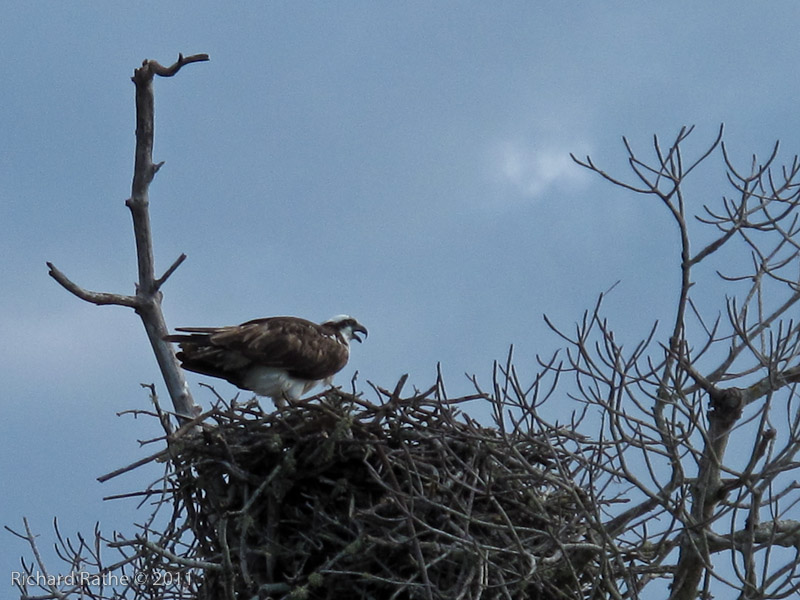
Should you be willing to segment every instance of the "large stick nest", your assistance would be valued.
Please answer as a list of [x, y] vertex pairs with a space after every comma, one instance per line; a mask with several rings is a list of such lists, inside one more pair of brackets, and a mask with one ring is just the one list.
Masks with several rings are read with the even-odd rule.
[[576, 483], [583, 462], [576, 457], [574, 433], [562, 428], [521, 433], [480, 426], [447, 401], [428, 393], [405, 399], [387, 393], [387, 402], [375, 405], [336, 389], [316, 400], [266, 413], [256, 402], [215, 410], [199, 435], [183, 436], [171, 444], [175, 514], [184, 514], [195, 539], [183, 556], [215, 567], [203, 569], [198, 592], [200, 598], [378, 598], [579, 598], [593, 575], [593, 559], [577, 550], [588, 537], [585, 525], [586, 495]]

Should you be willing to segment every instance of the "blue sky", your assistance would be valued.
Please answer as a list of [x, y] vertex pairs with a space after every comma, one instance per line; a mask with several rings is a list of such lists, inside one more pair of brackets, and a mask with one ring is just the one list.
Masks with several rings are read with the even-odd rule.
[[[2, 378], [0, 436], [0, 524], [19, 527], [25, 514], [49, 546], [54, 515], [65, 533], [128, 527], [133, 502], [101, 502], [103, 496], [135, 490], [158, 475], [149, 469], [99, 485], [94, 478], [145, 455], [136, 441], [159, 434], [154, 422], [115, 416], [118, 411], [149, 407], [141, 382], [162, 384], [140, 323], [131, 310], [82, 304], [48, 278], [44, 261], [52, 261], [76, 282], [93, 290], [131, 293], [136, 273], [130, 217], [123, 203], [130, 191], [134, 122], [132, 71], [146, 57], [170, 64], [179, 54], [208, 53], [212, 60], [156, 82], [156, 160], [166, 161], [150, 190], [156, 257], [162, 271], [183, 251], [190, 257], [166, 285], [164, 307], [169, 326], [232, 324], [260, 316], [291, 313], [318, 321], [343, 312], [357, 316], [371, 331], [337, 381], [345, 385], [357, 368], [360, 381], [391, 387], [404, 372], [419, 389], [431, 385], [440, 361], [451, 394], [470, 392], [465, 372], [488, 383], [493, 360], [503, 359], [512, 343], [522, 376], [533, 375], [535, 354], [550, 355], [560, 342], [544, 325], [542, 313], [567, 327], [618, 279], [606, 306], [622, 339], [639, 340], [655, 319], [670, 319], [678, 280], [675, 233], [663, 208], [623, 193], [571, 164], [567, 153], [588, 154], [611, 170], [624, 168], [622, 134], [646, 153], [653, 132], [670, 139], [683, 124], [696, 124], [695, 147], [710, 143], [722, 121], [734, 156], [765, 154], [779, 137], [788, 156], [800, 149], [797, 72], [799, 7], [795, 2], [541, 3], [363, 2], [324, 3], [86, 2], [12, 2], [0, 24], [3, 84], [0, 88], [0, 374]], [[0, 544], [0, 588], [27, 548], [9, 537]], [[725, 190], [721, 167], [696, 185], [697, 203], [717, 201]], [[208, 406], [211, 394], [194, 385], [195, 399]], [[234, 390], [221, 383], [217, 389], [230, 398]]]

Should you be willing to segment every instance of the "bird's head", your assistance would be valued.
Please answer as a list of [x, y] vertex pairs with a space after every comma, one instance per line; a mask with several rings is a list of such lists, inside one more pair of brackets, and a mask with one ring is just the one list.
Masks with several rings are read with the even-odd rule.
[[321, 324], [331, 328], [342, 334], [346, 341], [355, 340], [362, 343], [362, 339], [357, 335], [360, 333], [366, 337], [368, 333], [367, 329], [355, 319], [348, 315], [339, 315]]

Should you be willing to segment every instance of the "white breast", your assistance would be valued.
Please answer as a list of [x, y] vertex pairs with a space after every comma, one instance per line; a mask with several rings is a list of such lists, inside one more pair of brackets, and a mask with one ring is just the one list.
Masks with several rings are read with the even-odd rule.
[[317, 380], [308, 380], [293, 378], [284, 370], [271, 367], [259, 367], [251, 368], [243, 382], [245, 387], [259, 395], [269, 397], [276, 401], [287, 400], [297, 400], [321, 382]]

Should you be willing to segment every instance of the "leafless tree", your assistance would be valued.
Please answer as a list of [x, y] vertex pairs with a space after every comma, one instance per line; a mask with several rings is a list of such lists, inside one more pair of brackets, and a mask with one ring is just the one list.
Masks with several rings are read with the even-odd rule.
[[[686, 158], [690, 127], [665, 144], [654, 136], [652, 158], [646, 160], [624, 139], [630, 173], [625, 179], [606, 172], [588, 158], [574, 160], [624, 191], [661, 204], [676, 236], [675, 267], [680, 277], [668, 326], [655, 323], [634, 347], [623, 347], [603, 312], [603, 294], [572, 331], [546, 321], [564, 341], [563, 350], [543, 359], [532, 383], [520, 382], [511, 351], [487, 387], [476, 379], [474, 395], [450, 399], [440, 376], [429, 390], [403, 394], [405, 377], [391, 391], [374, 385], [374, 399], [335, 389], [269, 414], [256, 403], [225, 403], [221, 397], [206, 413], [198, 414], [168, 347], [164, 349], [159, 287], [182, 259], [155, 279], [147, 213], [147, 186], [159, 165], [152, 165], [152, 75], [169, 75], [203, 56], [181, 59], [169, 69], [147, 60], [137, 72], [137, 157], [132, 200], [140, 273], [136, 296], [91, 293], [78, 287], [51, 265], [51, 276], [85, 301], [133, 307], [143, 318], [180, 421], [177, 430], [161, 411], [152, 387], [155, 411], [136, 411], [158, 418], [166, 430], [155, 453], [99, 479], [105, 480], [152, 461], [164, 462], [165, 475], [139, 494], [154, 509], [135, 535], [69, 539], [57, 531], [57, 550], [72, 571], [95, 574], [90, 581], [35, 579], [34, 574], [48, 573], [27, 520], [18, 535], [28, 543], [34, 556], [18, 586], [23, 598], [441, 598], [690, 599], [737, 596], [742, 599], [791, 598], [800, 590], [800, 521], [791, 518], [800, 497], [794, 477], [800, 441], [798, 401], [800, 326], [791, 317], [800, 296], [800, 248], [795, 238], [800, 228], [800, 160], [779, 166], [777, 144], [764, 162], [754, 157], [744, 171], [736, 166], [722, 140], [723, 131], [693, 158]], [[720, 156], [731, 192], [717, 203], [699, 204], [688, 186]], [[575, 407], [568, 425], [552, 424], [543, 415], [542, 407], [552, 400]], [[462, 408], [468, 402], [486, 402], [493, 408], [493, 424], [476, 423]]]
[[[722, 127], [713, 143], [695, 158], [686, 158], [684, 147], [693, 128], [683, 128], [668, 146], [653, 138], [653, 160], [647, 161], [624, 139], [631, 176], [625, 179], [606, 173], [589, 158], [576, 161], [621, 188], [663, 205], [675, 226], [677, 267], [681, 275], [674, 317], [666, 338], [660, 338], [655, 327], [639, 345], [627, 350], [617, 343], [611, 326], [601, 315], [600, 305], [586, 315], [574, 335], [561, 334], [567, 344], [566, 361], [544, 364], [544, 373], [573, 375], [578, 387], [577, 401], [598, 408], [603, 420], [598, 446], [608, 457], [607, 478], [629, 486], [632, 506], [595, 526], [608, 542], [609, 557], [631, 565], [622, 588], [611, 584], [609, 594], [636, 598], [655, 578], [669, 579], [672, 600], [685, 600], [737, 593], [741, 599], [794, 597], [800, 585], [800, 521], [789, 519], [800, 497], [793, 472], [800, 443], [800, 416], [796, 384], [800, 381], [798, 323], [792, 319], [800, 293], [800, 257], [798, 249], [800, 190], [798, 157], [785, 167], [777, 165], [778, 143], [763, 163], [754, 156], [745, 171], [733, 164], [722, 138]], [[703, 204], [685, 194], [687, 182], [715, 151], [721, 153], [731, 193], [717, 205]], [[730, 444], [748, 449], [746, 459], [726, 453]], [[694, 224], [700, 226], [694, 237], [705, 240], [696, 247], [692, 242]]]

